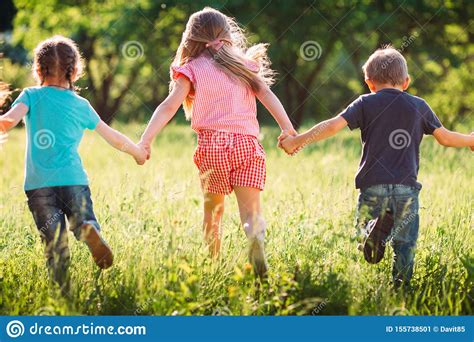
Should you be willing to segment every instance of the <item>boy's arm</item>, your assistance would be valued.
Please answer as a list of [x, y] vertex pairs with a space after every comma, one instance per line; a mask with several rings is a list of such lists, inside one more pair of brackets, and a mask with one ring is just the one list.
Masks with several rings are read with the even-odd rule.
[[117, 149], [121, 151], [129, 154], [135, 158], [137, 164], [142, 165], [146, 162], [146, 151], [139, 147], [130, 139], [126, 136], [114, 129], [109, 126], [104, 122], [101, 119], [95, 130], [100, 134], [103, 139], [107, 141], [110, 145]]
[[174, 88], [168, 96], [156, 109], [141, 138], [139, 145], [143, 147], [148, 153], [148, 159], [151, 151], [150, 146], [154, 138], [173, 117], [188, 95], [191, 89], [191, 81], [185, 77], [181, 77], [176, 80]]
[[294, 128], [283, 106], [278, 98], [266, 84], [262, 84], [260, 91], [256, 95], [259, 100], [270, 113], [276, 121], [280, 127], [282, 131], [286, 132], [291, 135], [296, 135], [297, 133]]
[[330, 137], [334, 135], [349, 124], [347, 122], [342, 116], [337, 116], [335, 117], [321, 122], [314, 126], [309, 130], [305, 132], [294, 137], [289, 136], [285, 137], [281, 137], [281, 144], [287, 153], [292, 154], [303, 147], [314, 142], [320, 141]]
[[433, 135], [436, 139], [438, 143], [444, 146], [449, 147], [471, 147], [472, 150], [474, 146], [474, 135], [462, 134], [463, 133], [454, 132], [449, 130], [444, 127], [440, 127], [433, 131]]
[[0, 117], [0, 131], [2, 132], [6, 132], [15, 127], [24, 117], [28, 111], [28, 106], [23, 103], [18, 103], [8, 111], [5, 115], [1, 116]]

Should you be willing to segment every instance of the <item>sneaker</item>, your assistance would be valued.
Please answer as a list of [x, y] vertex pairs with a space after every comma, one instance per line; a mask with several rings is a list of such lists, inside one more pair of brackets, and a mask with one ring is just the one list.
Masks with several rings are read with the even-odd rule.
[[255, 238], [249, 239], [249, 252], [248, 256], [249, 258], [249, 262], [252, 264], [255, 274], [262, 279], [267, 277], [268, 267], [266, 260], [264, 249], [264, 240], [257, 237], [253, 237]]
[[365, 260], [371, 264], [375, 264], [381, 261], [383, 258], [387, 242], [392, 230], [394, 222], [393, 217], [390, 212], [387, 211], [381, 216], [369, 221], [366, 226], [366, 237], [364, 242], [362, 248], [364, 255]]
[[106, 269], [112, 266], [113, 262], [113, 254], [110, 248], [102, 237], [97, 229], [94, 225], [86, 223], [80, 227], [80, 240], [85, 242], [89, 249], [97, 266], [102, 269]]

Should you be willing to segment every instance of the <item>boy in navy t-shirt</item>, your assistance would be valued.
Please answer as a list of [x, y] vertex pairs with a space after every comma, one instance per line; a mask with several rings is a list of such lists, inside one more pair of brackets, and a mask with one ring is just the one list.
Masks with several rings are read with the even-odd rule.
[[391, 239], [394, 252], [393, 269], [392, 273], [395, 286], [409, 283], [413, 272], [413, 265], [419, 226], [418, 197], [421, 185], [417, 180], [419, 165], [419, 147], [424, 134], [432, 134], [441, 145], [455, 147], [474, 147], [474, 136], [450, 131], [444, 128], [435, 114], [423, 99], [404, 92], [410, 84], [406, 61], [400, 52], [389, 45], [374, 52], [363, 67], [366, 83], [372, 93], [360, 96], [336, 117], [320, 123], [304, 133], [295, 136], [281, 135], [279, 139], [281, 147], [289, 154], [293, 154], [308, 144], [328, 138], [347, 126], [352, 130], [360, 128], [363, 150], [360, 165], [355, 179], [356, 186], [360, 191], [357, 214], [358, 227], [365, 238], [362, 248], [366, 251], [382, 254], [375, 257], [375, 261], [366, 256], [367, 261], [374, 263], [380, 261], [387, 241]]

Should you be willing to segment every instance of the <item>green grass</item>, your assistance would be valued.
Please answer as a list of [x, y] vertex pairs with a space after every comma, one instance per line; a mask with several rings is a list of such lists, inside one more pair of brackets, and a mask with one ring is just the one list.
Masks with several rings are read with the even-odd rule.
[[[444, 149], [428, 137], [423, 141], [420, 179], [424, 186], [421, 196], [421, 225], [412, 292], [405, 295], [393, 292], [390, 287], [391, 250], [379, 266], [368, 265], [356, 249], [353, 224], [357, 193], [352, 182], [358, 163], [360, 147], [357, 133], [345, 132], [329, 141], [308, 148], [292, 159], [274, 147], [277, 131], [263, 128], [264, 142], [268, 159], [268, 181], [263, 195], [264, 211], [268, 224], [267, 250], [271, 269], [269, 286], [259, 289], [246, 266], [245, 237], [240, 227], [235, 197], [227, 198], [224, 224], [224, 240], [222, 258], [217, 262], [210, 262], [201, 234], [202, 202], [197, 173], [192, 161], [195, 139], [190, 127], [170, 125], [156, 141], [151, 161], [144, 167], [137, 167], [133, 160], [109, 147], [94, 133], [87, 134], [81, 147], [81, 153], [90, 177], [95, 210], [103, 229], [103, 233], [115, 252], [116, 263], [110, 270], [100, 273], [94, 265], [86, 247], [70, 235], [72, 287], [69, 296], [61, 296], [60, 291], [48, 281], [40, 238], [27, 207], [22, 188], [24, 143], [24, 130], [15, 130], [0, 153], [0, 228], [0, 314], [14, 315], [47, 314], [201, 315], [218, 314], [247, 315], [383, 315], [402, 314], [425, 315], [457, 315], [474, 313], [473, 193], [474, 183], [471, 152], [467, 150]], [[135, 138], [142, 127], [132, 125], [121, 128]]]

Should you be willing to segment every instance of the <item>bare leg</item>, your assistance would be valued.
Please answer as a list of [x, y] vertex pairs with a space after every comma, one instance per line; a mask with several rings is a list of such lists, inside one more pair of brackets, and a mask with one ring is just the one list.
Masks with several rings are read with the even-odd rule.
[[212, 257], [216, 257], [219, 255], [221, 244], [221, 234], [220, 227], [223, 214], [224, 210], [224, 205], [225, 195], [221, 194], [205, 193], [204, 196], [204, 213], [203, 228], [204, 232], [205, 240], [209, 246], [210, 253]]
[[249, 260], [253, 267], [256, 274], [261, 277], [265, 277], [267, 272], [267, 267], [264, 250], [264, 241], [266, 225], [261, 213], [260, 198], [260, 190], [255, 188], [247, 187], [235, 187], [234, 190], [236, 194], [239, 207], [240, 215], [244, 230], [249, 240]]

